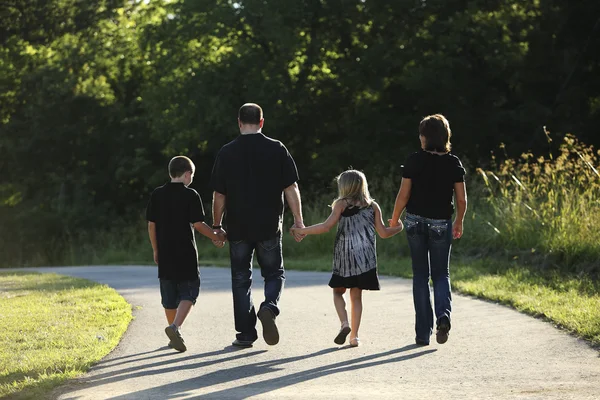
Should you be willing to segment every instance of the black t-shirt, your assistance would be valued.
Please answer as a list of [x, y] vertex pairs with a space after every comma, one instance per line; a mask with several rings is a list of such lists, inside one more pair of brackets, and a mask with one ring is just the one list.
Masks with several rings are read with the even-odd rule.
[[202, 201], [198, 193], [193, 189], [187, 187], [182, 183], [169, 182], [155, 189], [152, 194], [146, 210], [146, 220], [156, 223], [156, 230], [158, 250], [158, 277], [162, 279], [175, 280], [194, 280], [199, 278], [198, 254], [195, 241], [193, 223], [205, 221], [205, 216]]
[[451, 219], [454, 211], [453, 195], [455, 182], [464, 182], [465, 171], [459, 158], [449, 153], [442, 155], [433, 154], [422, 150], [409, 155], [404, 166], [403, 177], [411, 179], [412, 186], [409, 200], [407, 206], [407, 212], [427, 218], [438, 219]]
[[279, 141], [270, 138], [261, 133], [244, 134], [222, 147], [216, 158], [212, 173], [212, 184], [213, 190], [226, 196], [226, 227], [229, 240], [261, 241], [273, 238], [281, 231], [284, 205], [283, 200], [283, 189], [297, 182], [299, 178], [294, 160], [284, 145]]

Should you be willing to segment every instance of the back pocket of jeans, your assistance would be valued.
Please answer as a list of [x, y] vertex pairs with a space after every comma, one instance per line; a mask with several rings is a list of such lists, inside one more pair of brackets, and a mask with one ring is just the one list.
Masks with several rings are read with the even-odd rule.
[[419, 223], [420, 222], [409, 219], [405, 219], [404, 224], [405, 229], [407, 236], [414, 236], [417, 234], [418, 230]]
[[280, 240], [281, 242], [280, 236], [275, 238], [259, 242], [259, 246], [266, 251], [270, 251], [277, 248], [280, 244]]
[[429, 227], [429, 233], [430, 237], [433, 241], [440, 242], [446, 240], [447, 236], [448, 228], [448, 224], [446, 223], [439, 223], [435, 224], [430, 224]]

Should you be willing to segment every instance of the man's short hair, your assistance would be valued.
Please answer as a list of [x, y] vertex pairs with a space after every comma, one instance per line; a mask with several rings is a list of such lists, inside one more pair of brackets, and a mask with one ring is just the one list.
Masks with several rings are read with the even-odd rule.
[[193, 173], [195, 170], [195, 166], [191, 159], [185, 156], [176, 156], [171, 159], [168, 166], [169, 174], [171, 178], [177, 178], [181, 177], [184, 173], [189, 171]]
[[240, 107], [238, 114], [238, 118], [242, 124], [258, 125], [263, 118], [263, 112], [262, 108], [258, 105], [254, 103], [246, 103]]

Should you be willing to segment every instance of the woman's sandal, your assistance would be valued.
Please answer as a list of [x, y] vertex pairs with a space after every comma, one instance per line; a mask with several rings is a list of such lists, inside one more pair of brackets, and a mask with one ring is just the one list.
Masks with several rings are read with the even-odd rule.
[[351, 328], [348, 326], [343, 326], [334, 340], [334, 343], [341, 345], [345, 343], [347, 335], [351, 332]]
[[360, 340], [357, 336], [356, 338], [352, 338], [349, 343], [350, 345], [350, 347], [358, 347], [360, 344]]

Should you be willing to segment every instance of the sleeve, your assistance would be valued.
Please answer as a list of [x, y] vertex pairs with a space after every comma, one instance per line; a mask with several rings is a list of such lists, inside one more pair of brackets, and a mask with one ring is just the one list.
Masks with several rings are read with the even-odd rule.
[[463, 166], [459, 158], [455, 157], [456, 163], [456, 164], [453, 169], [453, 183], [464, 182], [465, 180], [464, 176], [465, 178], [466, 171]]
[[157, 218], [156, 211], [156, 205], [155, 207], [156, 202], [154, 197], [154, 192], [153, 192], [147, 205], [146, 210], [146, 220], [150, 222], [156, 222], [156, 216]]
[[214, 191], [226, 195], [227, 193], [226, 179], [225, 171], [225, 167], [222, 155], [220, 151], [215, 161], [212, 172], [211, 179], [211, 186]]
[[412, 179], [416, 176], [416, 161], [414, 155], [412, 155], [407, 158], [405, 163], [403, 167], [403, 172], [402, 176], [403, 178]]
[[205, 215], [202, 201], [200, 195], [194, 190], [192, 190], [191, 201], [189, 213], [189, 222], [192, 223], [201, 222], [205, 221]]
[[299, 180], [299, 177], [294, 159], [293, 158], [285, 146], [282, 144], [283, 153], [282, 170], [282, 188], [285, 189]]

